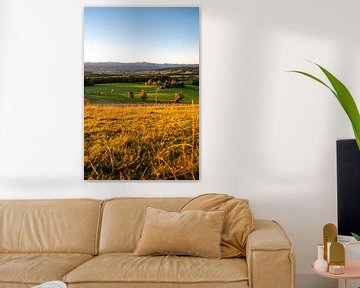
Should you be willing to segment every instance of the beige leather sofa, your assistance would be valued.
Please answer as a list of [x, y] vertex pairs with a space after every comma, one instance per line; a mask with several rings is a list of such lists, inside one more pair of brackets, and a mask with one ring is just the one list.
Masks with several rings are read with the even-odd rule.
[[183, 256], [150, 256], [140, 257], [131, 255], [141, 235], [145, 207], [150, 206], [173, 211], [179, 210], [189, 199], [183, 198], [119, 198], [103, 201], [90, 199], [42, 200], [0, 200], [0, 288], [26, 287], [52, 280], [62, 280], [72, 288], [114, 287], [125, 288], [236, 288], [246, 287], [259, 288], [294, 288], [294, 258], [291, 242], [282, 228], [276, 222], [265, 220], [257, 220], [255, 231], [251, 233], [248, 239], [246, 258], [220, 259], [211, 259]]

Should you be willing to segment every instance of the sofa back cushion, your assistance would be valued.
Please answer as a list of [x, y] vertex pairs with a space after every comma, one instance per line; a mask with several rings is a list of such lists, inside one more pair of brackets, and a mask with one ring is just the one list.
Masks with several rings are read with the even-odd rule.
[[99, 247], [99, 253], [133, 252], [141, 236], [144, 222], [145, 210], [148, 206], [169, 211], [179, 211], [183, 205], [189, 201], [189, 198], [118, 198], [105, 201], [103, 209], [102, 223], [101, 227]]
[[66, 199], [62, 200], [0, 200], [0, 252], [25, 252], [29, 253], [46, 252], [78, 253], [91, 254], [96, 254], [97, 250], [97, 241], [101, 212], [102, 201], [87, 199]]
[[246, 257], [246, 244], [248, 235], [254, 230], [254, 218], [250, 208], [248, 200], [241, 200], [225, 194], [203, 194], [189, 201], [181, 210], [182, 211], [196, 210], [215, 211], [222, 210], [226, 212], [223, 231], [222, 230], [221, 244], [223, 253], [222, 254], [222, 258], [242, 257]]

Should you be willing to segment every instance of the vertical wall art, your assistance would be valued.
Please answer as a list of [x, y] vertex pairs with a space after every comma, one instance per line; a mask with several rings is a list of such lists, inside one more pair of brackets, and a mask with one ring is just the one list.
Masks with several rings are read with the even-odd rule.
[[84, 180], [199, 180], [199, 7], [85, 7], [84, 12]]

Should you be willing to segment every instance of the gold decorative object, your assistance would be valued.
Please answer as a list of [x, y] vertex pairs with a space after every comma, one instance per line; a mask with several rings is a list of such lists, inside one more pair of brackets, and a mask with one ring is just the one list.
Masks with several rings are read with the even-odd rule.
[[345, 266], [343, 265], [338, 265], [332, 264], [330, 265], [329, 266], [329, 273], [337, 275], [344, 274], [345, 272]]
[[345, 251], [344, 247], [341, 243], [335, 242], [331, 244], [330, 251], [330, 264], [334, 264], [343, 265], [345, 264]]
[[329, 269], [329, 273], [336, 274], [343, 274], [345, 271], [345, 250], [344, 246], [341, 243], [335, 242], [331, 244], [330, 249], [330, 258]]
[[327, 260], [328, 263], [330, 263], [328, 257], [328, 245], [330, 245], [335, 242], [337, 242], [337, 228], [334, 224], [330, 223], [327, 223], [323, 228], [323, 235], [324, 253], [324, 259]]

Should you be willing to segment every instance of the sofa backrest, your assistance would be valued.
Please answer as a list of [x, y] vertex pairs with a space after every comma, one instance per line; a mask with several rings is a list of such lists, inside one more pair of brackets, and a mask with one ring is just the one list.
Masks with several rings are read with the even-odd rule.
[[141, 236], [144, 220], [145, 208], [149, 206], [170, 211], [179, 211], [184, 204], [188, 202], [191, 198], [117, 198], [105, 201], [103, 208], [102, 222], [100, 231], [99, 252], [100, 253], [133, 252]]
[[88, 199], [65, 199], [63, 200], [0, 200], [0, 252], [26, 252], [30, 253], [43, 252], [55, 252], [72, 253], [97, 254], [97, 240], [101, 214], [101, 208], [103, 201]]

